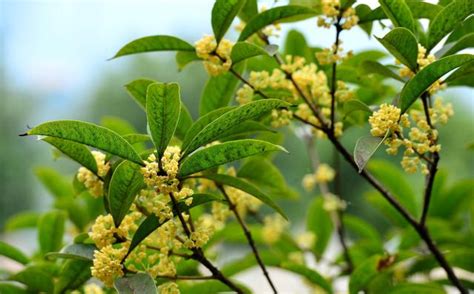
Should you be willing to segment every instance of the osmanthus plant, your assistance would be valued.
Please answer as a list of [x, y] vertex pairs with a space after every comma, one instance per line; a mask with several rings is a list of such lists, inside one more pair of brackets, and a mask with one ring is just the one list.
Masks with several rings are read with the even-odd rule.
[[[334, 293], [333, 282], [349, 275], [348, 293], [445, 293], [445, 285], [466, 294], [472, 285], [474, 228], [472, 212], [473, 179], [446, 184], [447, 173], [437, 170], [442, 154], [437, 126], [447, 123], [454, 112], [451, 105], [437, 96], [438, 91], [450, 86], [472, 86], [474, 56], [457, 52], [473, 46], [472, 32], [474, 4], [472, 0], [440, 1], [436, 4], [413, 0], [380, 0], [377, 8], [346, 0], [293, 0], [288, 4], [259, 10], [256, 0], [216, 0], [211, 19], [213, 35], [205, 36], [192, 45], [176, 37], [163, 35], [145, 37], [131, 42], [118, 51], [115, 57], [154, 51], [177, 51], [176, 58], [180, 70], [193, 61], [201, 62], [210, 76], [200, 100], [199, 118], [194, 122], [180, 98], [179, 85], [144, 79], [135, 80], [126, 85], [127, 92], [145, 110], [148, 134], [140, 134], [119, 118], [107, 118], [99, 125], [78, 121], [50, 121], [34, 127], [23, 135], [36, 136], [81, 165], [72, 182], [52, 169], [40, 168], [36, 174], [55, 197], [54, 210], [41, 215], [21, 214], [7, 222], [7, 229], [11, 230], [38, 225], [39, 252], [30, 257], [11, 245], [0, 243], [0, 253], [25, 265], [21, 271], [7, 275], [8, 280], [20, 283], [0, 282], [1, 293], [41, 292], [61, 293], [73, 291], [88, 293], [109, 293], [114, 288], [120, 293], [214, 293], [222, 291], [249, 292], [249, 287], [233, 279], [235, 275], [251, 267], [258, 266], [270, 288], [277, 294], [280, 281], [275, 281], [267, 267], [276, 267], [302, 276], [316, 292]], [[301, 179], [304, 189], [319, 191], [308, 208], [306, 230], [297, 236], [287, 232], [287, 217], [275, 200], [279, 198], [294, 199], [296, 192], [289, 188], [268, 153], [285, 151], [272, 131], [286, 126], [300, 136], [308, 148], [308, 157], [315, 170]], [[382, 235], [374, 226], [357, 216], [345, 213], [346, 203], [340, 194], [340, 156], [372, 187], [365, 198], [390, 219], [394, 226]], [[330, 48], [311, 47], [300, 32], [288, 32], [283, 50], [272, 43], [282, 23], [294, 22], [317, 17], [314, 29], [335, 29], [334, 42]], [[342, 37], [357, 26], [371, 36], [373, 26], [379, 24], [388, 32], [376, 38], [394, 58], [383, 59], [388, 54], [374, 50], [354, 53], [343, 49]], [[407, 175], [387, 161], [369, 160], [381, 145], [393, 156], [402, 151], [401, 166], [407, 174], [422, 173], [426, 182], [420, 197], [407, 181]], [[245, 258], [217, 266], [214, 258], [229, 248], [215, 246], [222, 243], [248, 244], [250, 253]], [[332, 167], [321, 159], [314, 146], [322, 141], [330, 141], [337, 155]], [[340, 141], [351, 127], [369, 124], [370, 134], [346, 145]], [[342, 250], [335, 256], [325, 255], [332, 234], [337, 234]], [[236, 17], [240, 19], [238, 40], [234, 42], [223, 38]], [[309, 261], [326, 262], [327, 258], [336, 270], [319, 274]], [[64, 241], [65, 226], [76, 235]], [[429, 275], [436, 268], [443, 268], [445, 275]], [[428, 27], [421, 25], [420, 19], [428, 19]]]

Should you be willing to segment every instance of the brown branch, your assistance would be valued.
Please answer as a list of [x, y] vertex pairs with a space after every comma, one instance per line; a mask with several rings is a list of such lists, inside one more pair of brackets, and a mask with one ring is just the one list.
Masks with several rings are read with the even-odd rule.
[[176, 276], [156, 276], [156, 278], [166, 279], [173, 280], [207, 280], [218, 279], [214, 276], [190, 276], [178, 275]]
[[220, 190], [228, 202], [229, 203], [229, 207], [235, 216], [240, 225], [251, 248], [256, 259], [256, 260], [269, 284], [275, 294], [278, 293], [276, 288], [272, 281], [266, 268], [264, 263], [261, 258], [251, 233], [247, 227], [244, 221], [238, 212], [235, 205], [231, 200], [224, 188], [220, 185], [218, 185], [219, 190]]
[[[333, 60], [332, 68], [331, 91], [330, 90], [331, 98], [331, 104], [330, 123], [331, 123], [330, 127], [330, 131], [334, 134], [335, 130], [335, 111], [336, 101], [337, 79], [337, 61]], [[342, 9], [337, 19], [337, 22], [334, 24], [336, 28], [336, 37], [334, 45], [333, 54], [334, 56], [338, 53], [340, 41], [340, 34], [342, 30], [340, 23], [342, 16]]]

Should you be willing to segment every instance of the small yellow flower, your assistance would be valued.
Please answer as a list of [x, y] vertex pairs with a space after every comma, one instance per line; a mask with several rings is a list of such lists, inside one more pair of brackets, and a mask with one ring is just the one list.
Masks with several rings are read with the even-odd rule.
[[379, 110], [373, 113], [369, 118], [369, 122], [371, 125], [371, 135], [378, 137], [383, 137], [388, 131], [392, 132], [396, 132], [401, 130], [400, 126], [398, 123], [399, 117], [400, 119], [401, 110], [397, 107], [393, 105], [382, 104]]
[[280, 215], [276, 214], [271, 214], [273, 215], [266, 216], [264, 219], [264, 225], [262, 229], [262, 235], [264, 242], [265, 242], [270, 245], [275, 243], [276, 242], [280, 239], [281, 235], [288, 225], [287, 221], [283, 219]]
[[123, 265], [120, 263], [125, 256], [128, 250], [129, 243], [125, 244], [121, 244], [119, 248], [116, 248], [111, 245], [107, 245], [107, 246], [95, 251], [94, 254], [93, 266], [91, 268], [91, 272], [92, 276], [98, 279], [103, 282], [105, 286], [109, 287], [113, 287], [114, 280], [124, 275], [123, 269]]
[[107, 174], [110, 169], [110, 165], [109, 162], [105, 162], [106, 156], [102, 153], [98, 151], [91, 151], [91, 152], [95, 159], [97, 167], [97, 175], [92, 172], [84, 167], [80, 167], [78, 171], [77, 178], [79, 182], [83, 183], [88, 190], [91, 195], [97, 198], [103, 195], [103, 183], [97, 176], [103, 177]]
[[215, 76], [226, 72], [231, 68], [232, 62], [230, 56], [232, 49], [233, 43], [226, 39], [222, 39], [218, 46], [214, 36], [207, 35], [195, 43], [196, 52], [197, 56], [203, 59], [205, 61], [203, 63], [206, 70], [210, 75]]
[[177, 284], [173, 282], [168, 282], [163, 284], [158, 287], [158, 290], [160, 294], [180, 294], [180, 292], [179, 288]]

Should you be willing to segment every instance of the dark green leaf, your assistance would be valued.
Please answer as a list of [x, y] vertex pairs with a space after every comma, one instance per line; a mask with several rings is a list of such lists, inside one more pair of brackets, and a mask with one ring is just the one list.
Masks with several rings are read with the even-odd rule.
[[351, 275], [349, 283], [349, 292], [352, 294], [357, 294], [367, 286], [371, 280], [375, 278], [379, 272], [378, 267], [381, 257], [379, 256], [373, 256], [365, 261], [357, 267]]
[[377, 38], [378, 41], [397, 59], [404, 64], [414, 72], [416, 71], [417, 67], [418, 43], [414, 35], [408, 30], [404, 28], [395, 28], [382, 38]]
[[367, 163], [377, 150], [381, 146], [388, 134], [387, 132], [384, 138], [369, 136], [359, 138], [356, 143], [354, 150], [354, 160], [358, 167], [359, 174], [363, 170]]
[[62, 267], [60, 271], [61, 273], [55, 284], [54, 293], [64, 293], [65, 290], [73, 290], [77, 289], [90, 279], [91, 275], [91, 270], [92, 262], [83, 260], [67, 260]]
[[91, 153], [89, 149], [83, 145], [75, 142], [58, 138], [50, 137], [46, 137], [42, 139], [42, 140], [57, 148], [57, 149], [70, 158], [86, 168], [94, 173], [97, 173], [97, 165], [94, 157]]
[[154, 83], [149, 86], [147, 91], [146, 100], [147, 117], [149, 129], [158, 154], [158, 158], [161, 158], [175, 132], [179, 119], [181, 104], [179, 89], [178, 84], [174, 83], [165, 84], [163, 83]]
[[267, 99], [263, 100], [260, 100], [248, 103], [242, 106], [236, 108], [225, 113], [207, 125], [198, 133], [192, 139], [184, 151], [184, 156], [204, 145], [218, 139], [225, 134], [228, 129], [243, 122], [243, 121], [255, 119], [263, 114], [268, 112], [273, 109], [287, 106], [288, 104], [282, 100], [272, 99]]
[[108, 196], [110, 212], [114, 220], [115, 226], [118, 227], [123, 219], [126, 215], [137, 194], [142, 188], [144, 184], [142, 175], [139, 166], [133, 163], [126, 161], [122, 161], [114, 171], [109, 185]]
[[[417, 0], [404, 0], [410, 9], [413, 17], [417, 19], [429, 19], [431, 20], [435, 18], [438, 13], [442, 10], [441, 6], [434, 4]], [[359, 24], [366, 24], [373, 21], [378, 20], [386, 19], [387, 17], [383, 11], [382, 7], [379, 7], [368, 13], [358, 15], [359, 17]]]
[[0, 293], [5, 294], [28, 294], [27, 290], [11, 282], [6, 282], [0, 281]]
[[247, 0], [242, 8], [239, 13], [238, 16], [242, 21], [247, 22], [253, 17], [258, 14], [258, 9], [257, 0]]
[[446, 50], [442, 53], [441, 57], [442, 57], [454, 54], [458, 52], [467, 48], [471, 48], [474, 47], [474, 33], [472, 33], [464, 36], [455, 43], [446, 45]]
[[0, 241], [0, 256], [4, 256], [16, 261], [22, 264], [26, 264], [29, 262], [29, 258], [20, 250], [15, 247], [8, 244], [4, 242]]
[[364, 61], [361, 65], [360, 72], [363, 74], [374, 74], [372, 73], [378, 74], [384, 77], [392, 78], [403, 83], [406, 81], [403, 79], [389, 68], [375, 61], [371, 61], [367, 60], [368, 61]]
[[441, 285], [435, 284], [425, 284], [407, 283], [403, 283], [395, 286], [389, 290], [388, 294], [442, 294], [446, 293], [442, 287]]
[[474, 87], [474, 62], [470, 62], [460, 67], [449, 76], [445, 81], [449, 86], [463, 86]]
[[371, 14], [372, 10], [371, 10], [370, 6], [369, 6], [365, 4], [359, 4], [359, 5], [355, 7], [356, 13], [356, 14], [359, 18], [359, 25], [367, 34], [370, 38], [372, 31], [373, 23], [371, 22], [366, 22], [362, 23], [361, 20], [363, 20], [367, 19], [367, 16]]
[[192, 154], [182, 162], [178, 174], [181, 178], [195, 173], [233, 161], [262, 153], [274, 151], [286, 151], [284, 148], [267, 142], [250, 139], [241, 140], [231, 141], [220, 144], [209, 146], [197, 151]]
[[139, 273], [135, 274], [130, 274], [116, 280], [114, 284], [115, 289], [117, 290], [119, 294], [133, 294], [138, 293], [149, 294], [153, 294], [157, 293], [157, 289], [154, 281], [149, 274], [145, 273]]
[[45, 254], [49, 252], [59, 251], [61, 247], [65, 228], [66, 214], [62, 211], [55, 210], [45, 213], [40, 219], [38, 225], [38, 237], [40, 248], [42, 253]]
[[240, 35], [238, 41], [244, 41], [250, 37], [250, 36], [269, 25], [279, 22], [293, 21], [306, 19], [314, 16], [318, 13], [316, 11], [310, 8], [302, 6], [292, 5], [287, 5], [273, 8], [265, 11], [255, 16], [249, 21]]
[[118, 134], [106, 128], [90, 123], [80, 121], [68, 120], [60, 120], [56, 121], [47, 122], [35, 127], [26, 133], [29, 135], [39, 135], [59, 138], [91, 146], [137, 163], [143, 165], [143, 163], [140, 157], [129, 143]]
[[74, 259], [79, 260], [92, 261], [94, 257], [94, 251], [98, 249], [92, 244], [70, 244], [61, 249], [61, 251], [57, 252], [51, 252], [46, 255], [49, 259], [61, 258], [68, 259]]
[[233, 47], [231, 53], [231, 57], [233, 65], [250, 58], [253, 57], [261, 55], [268, 55], [267, 51], [261, 47], [258, 46], [244, 41], [245, 42], [237, 42]]
[[195, 138], [198, 133], [202, 131], [205, 127], [226, 112], [234, 108], [232, 107], [224, 107], [212, 111], [200, 117], [188, 130], [183, 141], [182, 148], [184, 151], [188, 146], [190, 142]]
[[128, 93], [137, 103], [144, 110], [146, 110], [146, 95], [149, 84], [150, 85], [157, 82], [156, 81], [149, 79], [137, 79], [139, 80], [135, 80], [124, 86], [126, 89]]
[[395, 27], [403, 27], [407, 28], [410, 32], [415, 32], [415, 22], [412, 13], [410, 9], [404, 0], [378, 0], [383, 10], [389, 19], [391, 20]]
[[43, 265], [31, 265], [25, 268], [21, 271], [10, 277], [10, 280], [17, 281], [26, 285], [29, 290], [36, 292], [41, 292], [52, 293], [54, 284], [50, 266], [42, 264]]
[[143, 134], [126, 134], [128, 135], [123, 135], [123, 137], [126, 141], [132, 145], [139, 143], [143, 143], [146, 142], [151, 141], [151, 139], [149, 135]]
[[134, 54], [149, 52], [160, 51], [194, 51], [194, 47], [188, 43], [178, 38], [172, 36], [162, 35], [158, 35], [156, 36], [150, 36], [137, 39], [127, 44], [119, 50], [113, 58], [115, 58], [127, 55]]
[[270, 197], [265, 194], [251, 183], [239, 178], [230, 176], [223, 174], [208, 174], [202, 176], [213, 181], [219, 185], [223, 185], [230, 186], [245, 192], [255, 197], [276, 211], [282, 216], [286, 219], [288, 219], [283, 211]]
[[307, 216], [306, 223], [307, 230], [314, 233], [316, 237], [316, 241], [312, 249], [315, 254], [317, 258], [321, 258], [327, 246], [331, 236], [333, 232], [333, 225], [331, 217], [328, 211], [324, 210], [324, 201], [323, 197], [319, 196], [314, 198], [308, 208], [308, 212]]
[[405, 85], [400, 94], [400, 107], [403, 113], [407, 111], [409, 107], [413, 104], [420, 95], [427, 90], [430, 86], [444, 75], [453, 70], [473, 60], [474, 60], [474, 56], [469, 54], [461, 54], [459, 55], [447, 56], [428, 65], [419, 72]]
[[348, 214], [344, 214], [343, 220], [345, 228], [349, 231], [357, 235], [360, 239], [364, 239], [371, 240], [382, 243], [382, 239], [380, 235], [376, 229], [372, 225], [358, 217]]
[[353, 100], [349, 100], [346, 102], [344, 102], [343, 107], [344, 117], [346, 117], [352, 113], [356, 111], [363, 111], [368, 113], [372, 113], [372, 111], [365, 103], [361, 101], [356, 99], [351, 99]]
[[181, 107], [180, 112], [178, 124], [175, 131], [175, 136], [181, 140], [184, 140], [186, 134], [193, 124], [193, 120], [191, 115], [184, 103], [181, 103]]
[[314, 270], [313, 270], [309, 268], [304, 265], [286, 262], [284, 262], [281, 266], [282, 268], [305, 277], [307, 280], [313, 284], [318, 286], [325, 290], [328, 293], [333, 293], [331, 284], [320, 274]]
[[218, 44], [225, 34], [232, 23], [234, 19], [246, 1], [242, 0], [216, 0], [212, 10], [212, 15], [211, 19], [212, 27], [215, 37]]
[[473, 32], [474, 30], [474, 16], [470, 16], [465, 20], [457, 25], [453, 31], [448, 37], [446, 41], [446, 44], [452, 43], [460, 39], [464, 36]]
[[433, 20], [430, 24], [428, 31], [428, 39], [427, 48], [426, 48], [428, 52], [437, 44], [449, 33], [462, 21], [467, 17], [471, 15], [474, 11], [474, 1], [470, 0], [455, 0], [441, 10]]
[[179, 51], [176, 53], [176, 57], [175, 57], [178, 68], [179, 71], [183, 70], [186, 66], [187, 65], [195, 61], [197, 61], [201, 60], [196, 54], [195, 52], [191, 51]]

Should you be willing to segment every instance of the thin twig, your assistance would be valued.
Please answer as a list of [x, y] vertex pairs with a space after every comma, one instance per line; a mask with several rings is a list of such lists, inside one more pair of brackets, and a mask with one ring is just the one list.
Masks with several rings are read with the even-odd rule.
[[214, 276], [185, 276], [181, 275], [173, 276], [159, 276], [159, 275], [155, 277], [158, 278], [173, 280], [207, 280], [218, 279]]
[[[330, 127], [331, 133], [335, 134], [335, 111], [336, 101], [337, 79], [337, 61], [333, 60], [332, 68], [331, 91], [330, 89], [331, 99], [331, 104], [330, 123]], [[340, 23], [342, 16], [342, 9], [335, 24], [336, 30], [336, 37], [333, 50], [333, 54], [334, 56], [338, 53], [339, 49], [340, 39], [340, 34], [342, 30]]]
[[259, 253], [254, 241], [251, 233], [247, 227], [244, 221], [239, 214], [234, 203], [232, 201], [225, 190], [221, 185], [218, 185], [219, 190], [220, 190], [228, 202], [229, 203], [229, 207], [235, 216], [245, 234], [246, 238], [261, 269], [273, 291], [275, 294], [278, 293], [276, 288], [271, 279], [263, 261], [262, 260]]

